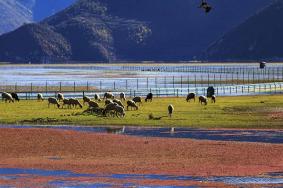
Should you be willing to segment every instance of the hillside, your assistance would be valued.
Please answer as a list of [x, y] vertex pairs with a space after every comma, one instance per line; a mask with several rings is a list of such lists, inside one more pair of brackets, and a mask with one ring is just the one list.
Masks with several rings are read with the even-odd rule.
[[20, 3], [16, 0], [1, 0], [0, 3], [0, 34], [5, 32], [10, 31], [20, 26], [25, 23], [30, 23], [32, 20], [32, 12], [26, 7], [22, 4]]
[[52, 15], [61, 10], [72, 4], [75, 0], [0, 0], [0, 34], [2, 34], [13, 30], [17, 28], [26, 23], [36, 22], [41, 20], [47, 17]]
[[[197, 8], [199, 2], [195, 1], [179, 0], [134, 0], [125, 0], [121, 1], [111, 0], [80, 0], [65, 10], [58, 13], [42, 21], [40, 24], [48, 26], [54, 33], [59, 34], [54, 36], [62, 36], [69, 46], [67, 54], [62, 60], [91, 61], [139, 60], [191, 60], [213, 41], [225, 32], [241, 22], [249, 16], [270, 3], [270, 0], [255, 0], [251, 3], [244, 0], [231, 0], [228, 2], [211, 1], [214, 6], [214, 11], [210, 14], [206, 14]], [[34, 56], [31, 58], [28, 54], [35, 54], [36, 48], [27, 47], [32, 50], [25, 56], [18, 47], [16, 54], [2, 44], [3, 37], [0, 37], [0, 60], [7, 60], [19, 62], [28, 62], [32, 59], [41, 62], [42, 56], [47, 57], [51, 63], [54, 58], [52, 53]], [[16, 32], [12, 32], [5, 36], [5, 42], [13, 43], [21, 33], [22, 27]], [[18, 58], [9, 57], [5, 54], [14, 54]], [[59, 47], [53, 45], [55, 52]], [[237, 11], [241, 8], [241, 12]]]
[[242, 24], [229, 32], [225, 35], [219, 40], [209, 47], [205, 55], [207, 59], [214, 60], [279, 60], [283, 60], [283, 26], [281, 23], [280, 19], [283, 18], [283, 1], [278, 0], [257, 14], [253, 16], [246, 21]]

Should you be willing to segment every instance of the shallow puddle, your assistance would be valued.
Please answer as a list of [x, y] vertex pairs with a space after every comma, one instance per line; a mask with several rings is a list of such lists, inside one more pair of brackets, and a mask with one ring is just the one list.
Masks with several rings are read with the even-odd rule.
[[157, 128], [135, 127], [113, 127], [115, 128], [108, 127], [101, 127], [79, 126], [0, 126], [0, 130], [2, 128], [43, 128], [56, 129], [69, 130], [89, 132], [112, 133], [128, 135], [134, 136], [149, 137], [175, 138], [184, 138], [202, 140], [225, 141], [253, 142], [280, 144], [283, 144], [283, 130], [238, 130], [234, 129], [226, 130], [199, 129], [187, 128]]
[[[124, 187], [165, 187], [167, 186], [162, 186], [164, 182], [172, 181], [190, 185], [185, 187], [200, 187], [199, 184], [204, 183], [222, 183], [228, 185], [234, 185], [238, 186], [249, 185], [259, 185], [270, 186], [274, 187], [283, 186], [283, 173], [275, 173], [271, 175], [262, 176], [254, 177], [208, 177], [186, 176], [158, 175], [152, 175], [148, 174], [144, 175], [140, 174], [112, 174], [108, 175], [94, 174], [85, 174], [75, 173], [70, 171], [58, 170], [27, 169], [11, 168], [0, 168], [0, 186], [12, 187], [19, 184], [20, 182], [24, 182], [23, 185], [27, 185], [31, 186], [38, 185], [38, 180], [40, 180], [41, 186], [54, 187], [117, 187], [115, 186]], [[161, 185], [143, 185], [146, 180], [155, 180]], [[185, 186], [171, 185], [167, 187], [173, 187], [180, 188]], [[1, 183], [1, 179], [5, 181], [5, 183]], [[193, 185], [195, 182], [198, 186]]]

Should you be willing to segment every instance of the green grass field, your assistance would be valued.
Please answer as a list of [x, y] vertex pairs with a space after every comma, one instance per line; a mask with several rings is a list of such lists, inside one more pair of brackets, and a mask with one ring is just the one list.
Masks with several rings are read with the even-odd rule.
[[[283, 128], [283, 96], [276, 95], [270, 96], [252, 96], [230, 97], [218, 97], [216, 105], [209, 102], [207, 106], [201, 105], [196, 101], [187, 103], [184, 98], [157, 98], [151, 103], [143, 103], [138, 111], [126, 111], [126, 117], [121, 119], [114, 117], [104, 117], [80, 113], [87, 109], [86, 105], [82, 109], [59, 109], [52, 106], [48, 109], [47, 101], [40, 102], [36, 101], [27, 101], [23, 100], [18, 103], [10, 103], [0, 102], [0, 124], [22, 124], [75, 125], [115, 125], [154, 126], [194, 127], [211, 128]], [[173, 103], [175, 110], [172, 118], [167, 117], [167, 106]], [[148, 116], [152, 113], [154, 117], [163, 117], [159, 120], [149, 120]], [[104, 106], [103, 101], [99, 106]]]

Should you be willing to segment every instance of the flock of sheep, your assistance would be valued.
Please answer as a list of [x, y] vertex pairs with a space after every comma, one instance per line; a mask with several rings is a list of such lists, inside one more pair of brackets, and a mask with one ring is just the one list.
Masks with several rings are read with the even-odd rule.
[[[95, 94], [93, 100], [89, 97], [85, 96], [83, 98], [83, 104], [77, 99], [72, 98], [66, 99], [62, 93], [57, 93], [57, 98], [53, 97], [48, 98], [48, 108], [51, 105], [55, 105], [59, 108], [63, 108], [66, 107], [70, 109], [79, 107], [82, 108], [84, 104], [88, 104], [88, 110], [94, 112], [103, 114], [105, 116], [110, 115], [120, 117], [124, 117], [126, 113], [125, 114], [125, 109], [138, 110], [139, 106], [142, 102], [142, 97], [138, 96], [126, 101], [126, 96], [124, 92], [119, 94], [119, 98], [115, 98], [114, 94], [110, 92], [106, 92], [101, 99], [99, 94]], [[6, 103], [9, 102], [19, 101], [20, 100], [17, 93], [12, 93], [2, 92], [2, 98]], [[187, 103], [188, 102], [196, 99], [196, 93], [189, 93], [186, 98]], [[206, 105], [208, 104], [208, 98], [204, 96], [199, 96], [199, 103]], [[168, 116], [171, 118], [174, 110], [174, 107], [171, 103], [168, 107]], [[153, 93], [148, 93], [145, 99], [145, 102], [152, 102], [153, 98]], [[43, 94], [39, 93], [38, 92], [37, 97], [38, 102], [44, 100]], [[211, 100], [212, 104], [216, 102], [216, 96], [212, 95]], [[99, 106], [98, 102], [102, 102], [103, 100], [105, 104], [103, 108]], [[126, 106], [124, 106], [123, 102], [126, 102]]]

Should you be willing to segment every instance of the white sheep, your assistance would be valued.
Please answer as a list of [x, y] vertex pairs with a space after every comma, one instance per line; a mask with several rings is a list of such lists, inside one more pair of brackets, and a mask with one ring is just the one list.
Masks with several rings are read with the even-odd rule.
[[104, 95], [104, 99], [103, 97], [104, 101], [106, 99], [114, 99], [115, 98], [113, 94], [109, 92], [106, 92]]
[[64, 95], [62, 93], [58, 93], [57, 96], [58, 101], [63, 101], [64, 99]]
[[207, 97], [203, 96], [199, 96], [199, 103], [206, 105], [207, 105]]
[[124, 117], [125, 116], [125, 112], [124, 108], [118, 105], [116, 105], [114, 109], [115, 112], [117, 117]]
[[13, 102], [14, 104], [14, 100], [11, 94], [4, 92], [2, 94], [2, 100], [5, 100], [6, 104], [8, 100], [10, 102], [8, 103]]
[[42, 93], [38, 93], [37, 96], [37, 100], [39, 101], [43, 101], [44, 99], [43, 94]]
[[124, 92], [121, 92], [120, 95], [120, 100], [125, 101], [126, 101], [126, 96]]
[[100, 95], [99, 94], [95, 94], [94, 97], [95, 101], [101, 101]]
[[123, 104], [120, 100], [116, 99], [114, 99], [113, 102], [124, 108], [125, 108]]
[[57, 99], [53, 97], [49, 98], [48, 99], [48, 107], [50, 107], [50, 104], [57, 105], [58, 109], [60, 106], [60, 105]]
[[128, 111], [130, 106], [132, 108], [130, 109], [135, 108], [137, 110], [138, 110], [138, 106], [136, 104], [133, 100], [129, 100], [128, 102], [127, 100], [127, 109]]

